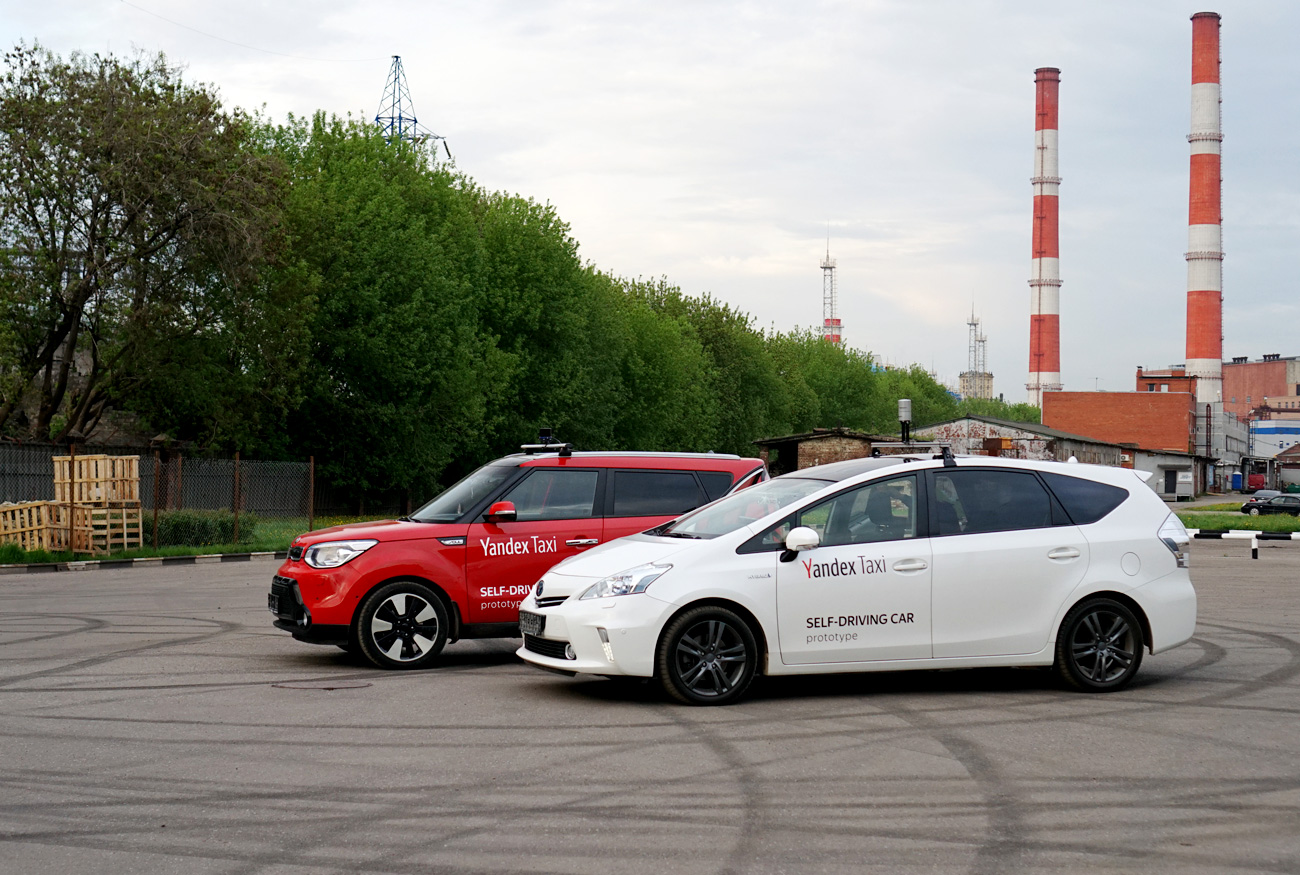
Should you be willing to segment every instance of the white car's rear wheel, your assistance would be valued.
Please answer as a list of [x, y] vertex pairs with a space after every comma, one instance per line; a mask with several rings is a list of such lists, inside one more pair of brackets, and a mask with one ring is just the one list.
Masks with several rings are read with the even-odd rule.
[[1056, 667], [1062, 678], [1073, 687], [1088, 692], [1110, 692], [1120, 690], [1130, 683], [1140, 667], [1143, 654], [1143, 639], [1141, 627], [1134, 613], [1124, 604], [1109, 598], [1092, 598], [1079, 604], [1067, 614], [1057, 638], [1056, 651]]

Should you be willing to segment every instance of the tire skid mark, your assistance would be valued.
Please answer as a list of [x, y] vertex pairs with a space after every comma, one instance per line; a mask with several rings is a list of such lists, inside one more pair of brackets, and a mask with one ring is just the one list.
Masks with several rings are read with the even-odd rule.
[[1227, 701], [1267, 690], [1286, 683], [1300, 676], [1300, 643], [1280, 634], [1255, 630], [1219, 623], [1202, 623], [1204, 625], [1232, 632], [1265, 641], [1274, 648], [1284, 650], [1289, 656], [1288, 661], [1282, 666], [1251, 680], [1237, 682], [1232, 690], [1218, 692], [1184, 703], [1200, 705]]
[[[4, 617], [3, 624], [7, 627], [12, 623], [23, 620], [46, 621], [52, 619], [79, 622], [83, 625], [77, 628], [51, 632], [15, 639], [0, 640], [0, 648], [42, 641], [46, 641], [68, 636], [98, 631], [109, 625], [104, 619], [71, 615], [9, 614]], [[10, 634], [8, 628], [0, 628], [0, 635]]]
[[182, 620], [217, 627], [212, 631], [133, 647], [79, 660], [49, 669], [8, 676], [0, 679], [0, 687], [12, 686], [23, 681], [36, 678], [57, 676], [102, 665], [141, 654], [210, 640], [238, 629], [241, 625], [236, 622], [190, 618], [165, 617], [164, 619]]
[[740, 816], [735, 839], [726, 862], [718, 871], [723, 875], [737, 875], [749, 871], [750, 866], [757, 858], [757, 849], [760, 830], [765, 824], [764, 786], [762, 781], [738, 749], [738, 741], [721, 737], [711, 722], [689, 719], [686, 711], [679, 706], [663, 706], [666, 716], [688, 733], [693, 741], [703, 744], [724, 766], [719, 772], [738, 788]]

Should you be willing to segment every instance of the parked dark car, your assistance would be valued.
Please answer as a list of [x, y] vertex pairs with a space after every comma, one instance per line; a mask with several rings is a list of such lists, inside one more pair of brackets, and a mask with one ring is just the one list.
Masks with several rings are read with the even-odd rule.
[[1241, 512], [1254, 516], [1265, 514], [1289, 514], [1295, 516], [1300, 516], [1300, 495], [1276, 495], [1268, 498], [1253, 497], [1241, 506]]

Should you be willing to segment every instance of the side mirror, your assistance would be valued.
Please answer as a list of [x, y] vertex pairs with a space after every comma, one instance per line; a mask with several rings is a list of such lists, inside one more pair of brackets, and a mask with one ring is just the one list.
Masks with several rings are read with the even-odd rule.
[[779, 557], [781, 562], [790, 562], [794, 560], [799, 552], [816, 548], [821, 543], [816, 531], [808, 527], [801, 526], [793, 529], [787, 536], [785, 542], [785, 549]]
[[499, 501], [493, 503], [484, 515], [484, 520], [489, 523], [499, 523], [516, 521], [517, 516], [517, 512], [513, 503], [508, 501]]

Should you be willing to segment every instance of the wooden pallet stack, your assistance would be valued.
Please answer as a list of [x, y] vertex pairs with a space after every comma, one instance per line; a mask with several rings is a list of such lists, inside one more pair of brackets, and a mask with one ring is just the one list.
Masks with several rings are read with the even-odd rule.
[[[62, 549], [99, 555], [141, 547], [143, 542], [143, 517], [139, 494], [139, 456], [79, 455], [53, 457], [55, 493], [51, 529], [64, 545]], [[70, 532], [73, 546], [66, 546]], [[69, 528], [69, 510], [74, 516]]]
[[43, 549], [53, 552], [87, 553], [97, 555], [141, 547], [143, 542], [143, 516], [139, 496], [139, 456], [86, 455], [53, 457], [55, 500], [6, 505], [0, 505], [0, 542], [16, 543], [25, 550]]

